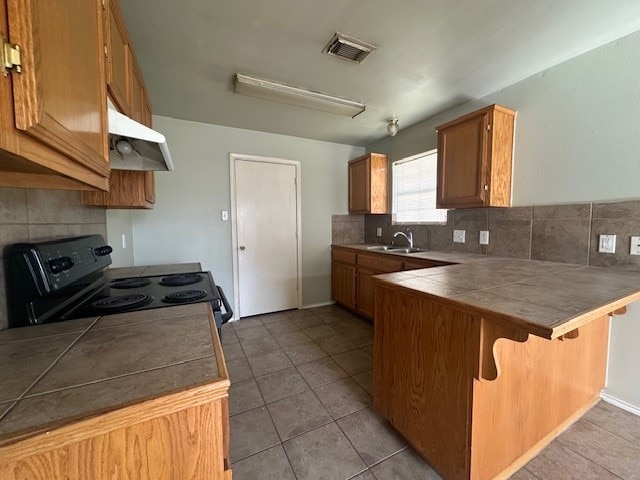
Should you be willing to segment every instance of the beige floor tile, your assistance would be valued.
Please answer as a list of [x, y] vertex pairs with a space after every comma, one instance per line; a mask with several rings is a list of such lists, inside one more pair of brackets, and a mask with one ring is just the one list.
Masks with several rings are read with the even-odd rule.
[[316, 340], [316, 343], [329, 355], [333, 355], [356, 349], [358, 346], [346, 337], [342, 335], [335, 335], [333, 336], [327, 337]]
[[365, 352], [361, 350], [355, 350], [331, 356], [345, 371], [351, 375], [354, 375], [369, 370], [373, 369], [373, 358]]
[[309, 386], [294, 366], [286, 369], [271, 373], [256, 379], [263, 397], [266, 403], [271, 403], [296, 394], [309, 390]]
[[352, 379], [346, 378], [314, 389], [314, 391], [322, 403], [332, 416], [337, 419], [368, 407], [372, 406], [372, 399], [370, 395]]
[[230, 420], [231, 440], [230, 451], [231, 461], [235, 462], [261, 451], [279, 444], [280, 440], [266, 407], [261, 407], [233, 416]]
[[309, 343], [285, 347], [283, 348], [293, 364], [297, 366], [306, 363], [328, 356], [323, 350], [314, 343]]
[[285, 450], [298, 480], [345, 480], [366, 470], [366, 466], [344, 435], [334, 422], [284, 442]]
[[349, 375], [337, 365], [331, 358], [326, 357], [321, 359], [298, 366], [298, 370], [309, 385], [313, 388], [321, 386], [347, 377]]
[[283, 448], [281, 445], [273, 447], [232, 464], [233, 480], [296, 480]]
[[311, 430], [331, 422], [333, 419], [313, 392], [311, 390], [286, 398], [270, 404], [267, 407], [278, 432], [283, 441]]
[[371, 409], [367, 408], [337, 420], [338, 425], [347, 436], [354, 447], [364, 461], [369, 466], [373, 465], [390, 456], [398, 452], [407, 446], [405, 441], [398, 435], [384, 418]]
[[537, 477], [542, 479], [567, 480], [577, 479], [586, 480], [614, 480], [619, 478], [603, 468], [558, 442], [554, 441], [537, 456], [526, 465], [526, 469]]
[[371, 469], [377, 480], [412, 480], [416, 479], [427, 480], [442, 480], [442, 477], [425, 461], [414, 452], [411, 448], [408, 448], [380, 463], [371, 468]]
[[275, 350], [267, 353], [263, 355], [247, 357], [253, 373], [256, 377], [265, 375], [273, 372], [291, 367], [293, 365], [283, 350]]
[[229, 390], [229, 405], [230, 415], [232, 416], [264, 405], [263, 398], [256, 382], [254, 379], [252, 379], [232, 384]]

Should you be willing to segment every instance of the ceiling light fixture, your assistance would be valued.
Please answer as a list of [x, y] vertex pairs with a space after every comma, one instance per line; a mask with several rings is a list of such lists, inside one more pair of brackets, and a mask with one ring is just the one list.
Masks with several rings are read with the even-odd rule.
[[291, 86], [242, 74], [236, 74], [235, 80], [234, 93], [265, 99], [297, 106], [314, 109], [339, 115], [354, 117], [365, 111], [365, 105], [362, 103], [322, 93]]
[[387, 121], [387, 129], [388, 135], [392, 137], [396, 135], [398, 131], [399, 128], [398, 123], [398, 119], [394, 117], [394, 118], [391, 119]]

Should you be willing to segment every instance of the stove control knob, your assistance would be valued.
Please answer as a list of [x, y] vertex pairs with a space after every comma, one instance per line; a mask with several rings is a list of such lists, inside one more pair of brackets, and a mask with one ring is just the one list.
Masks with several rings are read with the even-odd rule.
[[111, 246], [106, 245], [104, 246], [98, 247], [94, 249], [94, 254], [97, 256], [105, 256], [110, 254], [113, 250]]
[[50, 260], [48, 263], [49, 269], [53, 274], [57, 274], [62, 272], [68, 270], [74, 266], [74, 262], [72, 258], [64, 256], [66, 257], [62, 257]]

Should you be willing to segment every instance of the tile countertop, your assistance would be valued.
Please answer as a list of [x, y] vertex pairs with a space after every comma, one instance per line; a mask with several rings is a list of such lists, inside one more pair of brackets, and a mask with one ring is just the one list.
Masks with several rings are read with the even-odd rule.
[[216, 355], [220, 347], [209, 303], [194, 304], [90, 318], [0, 331], [0, 446], [92, 416], [161, 396], [186, 390], [198, 386], [228, 381], [222, 355]]
[[179, 264], [174, 264], [128, 267], [121, 267], [109, 268], [104, 271], [105, 277], [112, 279], [116, 278], [139, 277], [145, 276], [164, 275], [197, 272], [202, 271], [201, 264], [199, 263], [183, 263]]
[[375, 281], [420, 293], [475, 315], [493, 319], [544, 338], [557, 338], [596, 318], [610, 313], [640, 298], [640, 272], [623, 271], [606, 268], [530, 260], [522, 260], [481, 255], [425, 251], [412, 254], [403, 254], [367, 250], [367, 245], [335, 245], [355, 249], [359, 251], [454, 263], [446, 266], [377, 275]]

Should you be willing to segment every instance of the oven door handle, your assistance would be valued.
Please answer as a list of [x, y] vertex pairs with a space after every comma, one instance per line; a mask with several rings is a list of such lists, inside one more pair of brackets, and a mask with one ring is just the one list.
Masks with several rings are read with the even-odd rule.
[[233, 316], [233, 312], [225, 295], [224, 292], [220, 286], [216, 286], [220, 295], [226, 313], [221, 317], [222, 319], [222, 324], [224, 324], [228, 322]]

